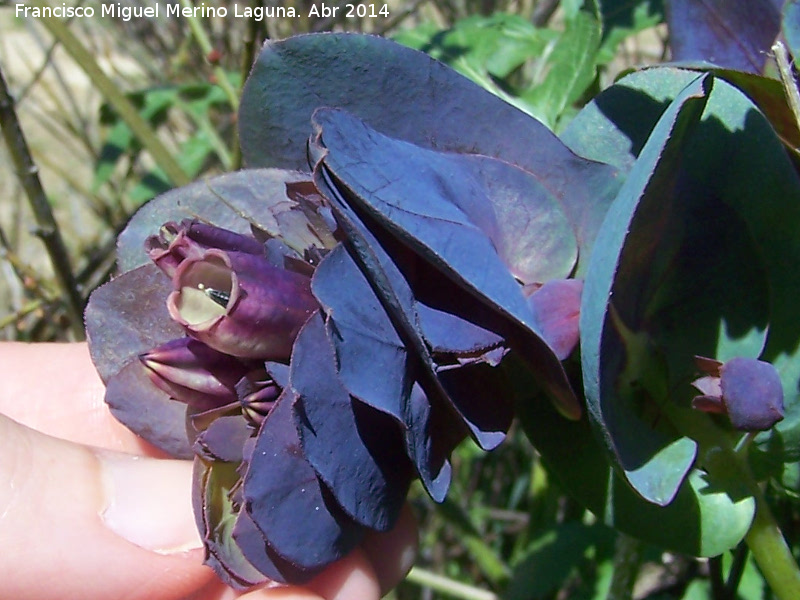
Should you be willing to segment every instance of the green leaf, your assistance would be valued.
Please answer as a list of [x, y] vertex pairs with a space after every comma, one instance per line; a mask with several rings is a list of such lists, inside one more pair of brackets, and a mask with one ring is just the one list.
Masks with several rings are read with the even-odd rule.
[[457, 21], [448, 29], [439, 29], [429, 24], [423, 24], [414, 29], [402, 31], [393, 38], [400, 43], [424, 52], [449, 65], [484, 88], [526, 112], [531, 112], [531, 107], [517, 97], [521, 92], [539, 82], [545, 69], [545, 60], [549, 53], [549, 48], [560, 35], [554, 30], [537, 28], [521, 16], [503, 13], [496, 13], [488, 17], [476, 15]]
[[[190, 176], [196, 176], [210, 155], [216, 153], [224, 164], [228, 151], [217, 135], [213, 125], [209, 123], [209, 113], [219, 106], [227, 106], [227, 100], [219, 86], [206, 83], [192, 83], [184, 85], [149, 88], [131, 93], [127, 96], [139, 110], [142, 117], [153, 127], [158, 127], [165, 122], [171, 109], [183, 111], [195, 124], [197, 129], [190, 138], [181, 144], [178, 162]], [[110, 179], [124, 157], [134, 162], [141, 151], [141, 147], [129, 127], [107, 104], [101, 108], [101, 122], [110, 127], [106, 135], [95, 170], [92, 189], [96, 190]], [[129, 194], [135, 204], [149, 199], [171, 187], [168, 178], [158, 168], [146, 174], [134, 187]]]
[[504, 600], [535, 600], [546, 598], [559, 589], [573, 572], [581, 567], [581, 564], [589, 560], [588, 553], [594, 547], [600, 547], [598, 554], [603, 554], [602, 550], [612, 545], [614, 536], [611, 530], [597, 525], [588, 526], [576, 521], [557, 525], [544, 532], [531, 542], [522, 558], [514, 567], [513, 577], [503, 596]]
[[525, 432], [540, 454], [548, 471], [561, 488], [594, 513], [604, 524], [665, 549], [695, 556], [715, 556], [737, 545], [747, 532], [753, 517], [755, 504], [751, 497], [732, 497], [727, 491], [709, 483], [700, 471], [694, 470], [671, 504], [662, 507], [644, 500], [619, 476], [606, 457], [607, 453], [595, 436], [587, 419], [576, 422], [566, 421], [547, 403], [532, 395], [534, 384], [529, 373], [515, 369], [518, 394], [517, 413]]
[[[662, 270], [651, 262], [655, 258], [650, 251], [652, 239], [633, 237], [641, 227], [644, 234], [652, 236], [652, 228], [661, 226], [667, 216], [661, 207], [668, 206], [676, 184], [674, 175], [682, 159], [681, 147], [698, 123], [708, 97], [711, 81], [708, 77], [699, 77], [682, 91], [660, 119], [607, 215], [598, 235], [586, 278], [582, 301], [580, 326], [584, 385], [590, 417], [605, 443], [613, 461], [619, 464], [632, 486], [648, 500], [663, 506], [671, 502], [694, 460], [696, 447], [691, 440], [650, 426], [641, 406], [665, 401], [659, 384], [652, 381], [661, 379], [660, 366], [652, 363], [653, 352], [646, 334], [636, 331], [643, 315], [637, 313], [636, 297], [623, 293], [636, 286], [636, 296], [647, 292], [645, 281], [635, 278], [645, 276], [636, 266]], [[629, 257], [623, 255], [627, 247], [634, 247], [642, 257]], [[675, 252], [658, 255], [659, 261]]]
[[800, 142], [800, 132], [785, 97], [782, 85], [778, 80], [750, 73], [700, 65], [682, 64], [680, 69], [668, 67], [654, 67], [630, 74], [592, 100], [569, 124], [561, 135], [561, 139], [576, 152], [585, 157], [611, 164], [626, 171], [630, 169], [654, 125], [676, 93], [699, 72], [708, 72], [738, 88], [763, 112], [787, 148], [796, 155]]
[[567, 22], [565, 30], [556, 43], [548, 59], [548, 72], [542, 83], [533, 87], [529, 92], [522, 95], [522, 99], [534, 107], [534, 114], [550, 127], [555, 128], [566, 109], [578, 100], [596, 78], [597, 54], [601, 38], [601, 25], [596, 15], [590, 11], [582, 10], [571, 20]]
[[598, 64], [608, 64], [615, 58], [618, 45], [627, 38], [646, 29], [656, 26], [664, 20], [664, 11], [663, 0], [600, 0], [600, 9], [602, 17], [602, 23], [603, 35], [601, 47], [598, 53]]
[[[685, 384], [695, 376], [691, 355], [700, 354], [725, 360], [737, 355], [771, 361], [781, 374], [788, 416], [797, 400], [800, 377], [800, 325], [791, 306], [800, 293], [800, 278], [795, 265], [800, 264], [800, 237], [790, 224], [800, 220], [800, 181], [773, 128], [748, 97], [718, 78], [698, 130], [682, 147], [682, 160], [661, 191], [664, 199], [652, 202], [649, 228], [634, 224], [630, 237], [645, 243], [637, 249], [630, 244], [630, 271], [616, 279], [631, 282], [627, 292], [624, 284], [614, 288], [615, 304], [623, 307], [620, 322], [626, 325], [633, 339], [641, 339], [652, 372], [661, 371], [662, 387], [668, 388], [671, 401], [686, 404], [693, 393]], [[630, 170], [644, 147], [648, 131], [663, 113], [668, 103], [697, 73], [671, 68], [658, 68], [631, 75], [599, 96], [573, 122], [563, 136], [573, 148], [591, 157], [605, 156], [624, 171]], [[792, 461], [800, 440], [800, 428], [790, 419], [760, 438], [759, 448], [769, 452], [768, 462]], [[592, 140], [580, 132], [586, 128], [604, 133]], [[653, 421], [663, 426], [656, 403], [651, 406]], [[616, 368], [622, 374], [625, 359], [619, 356]], [[633, 403], [642, 414], [646, 407], [637, 401]], [[612, 354], [602, 359], [613, 364]], [[751, 77], [758, 88], [763, 82]], [[730, 72], [719, 73], [728, 80]]]
[[195, 520], [207, 547], [205, 563], [223, 576], [225, 583], [237, 589], [244, 589], [264, 583], [266, 577], [245, 558], [232, 536], [237, 515], [241, 507], [235, 506], [231, 497], [232, 491], [240, 482], [240, 475], [237, 471], [238, 464], [219, 462], [207, 462], [195, 457], [194, 465], [193, 484], [196, 490], [192, 497], [195, 504]]

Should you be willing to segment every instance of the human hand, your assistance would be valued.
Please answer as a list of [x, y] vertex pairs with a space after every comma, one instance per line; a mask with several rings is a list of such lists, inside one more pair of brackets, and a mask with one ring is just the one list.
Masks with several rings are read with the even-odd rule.
[[[103, 402], [103, 386], [91, 362], [86, 344], [36, 344], [0, 343], [0, 541], [0, 576], [3, 597], [34, 600], [103, 600], [121, 598], [128, 600], [221, 600], [239, 595], [222, 584], [202, 562], [203, 552], [191, 509], [191, 462], [162, 459], [164, 455], [115, 420]], [[417, 542], [415, 522], [406, 508], [393, 532], [369, 536], [355, 552], [327, 569], [306, 586], [259, 589], [239, 597], [243, 600], [347, 600], [376, 600], [400, 581], [413, 562]]]

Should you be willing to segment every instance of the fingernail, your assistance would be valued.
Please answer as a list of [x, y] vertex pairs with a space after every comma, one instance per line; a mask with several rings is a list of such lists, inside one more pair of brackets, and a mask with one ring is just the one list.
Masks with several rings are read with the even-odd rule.
[[124, 539], [143, 548], [163, 554], [183, 552], [202, 546], [193, 516], [191, 497], [192, 463], [188, 461], [155, 459], [137, 456], [99, 452], [98, 456], [101, 464], [105, 502], [101, 515], [106, 526]]

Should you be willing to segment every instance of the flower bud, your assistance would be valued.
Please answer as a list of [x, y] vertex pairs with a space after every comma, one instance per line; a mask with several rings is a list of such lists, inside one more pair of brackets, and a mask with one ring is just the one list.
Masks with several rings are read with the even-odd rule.
[[239, 381], [236, 386], [236, 390], [241, 406], [242, 414], [254, 424], [259, 425], [274, 406], [281, 393], [281, 389], [278, 385], [262, 368], [250, 373]]
[[154, 385], [175, 399], [184, 402], [197, 410], [208, 410], [235, 402], [237, 398], [235, 387], [237, 382], [250, 370], [250, 366], [235, 358], [219, 352], [196, 340], [189, 338], [179, 338], [146, 353], [139, 357]]
[[706, 358], [698, 357], [697, 364], [707, 375], [694, 381], [693, 386], [703, 394], [694, 398], [692, 404], [694, 408], [706, 412], [727, 414], [733, 426], [738, 429], [746, 431], [760, 431], [769, 429], [784, 418], [783, 390], [779, 374], [772, 364], [754, 359], [736, 357], [723, 364]]
[[178, 224], [174, 222], [168, 222], [162, 225], [158, 235], [148, 237], [145, 242], [145, 250], [152, 261], [169, 277], [173, 277], [178, 266], [185, 260], [191, 258], [198, 259], [205, 250], [213, 248], [233, 252], [260, 255], [264, 255], [264, 247], [255, 239], [235, 232], [196, 221], [187, 219]]

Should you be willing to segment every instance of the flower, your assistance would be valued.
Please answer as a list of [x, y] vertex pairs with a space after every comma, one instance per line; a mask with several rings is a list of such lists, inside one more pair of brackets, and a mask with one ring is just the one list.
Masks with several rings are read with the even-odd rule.
[[178, 225], [169, 222], [163, 226], [160, 236], [148, 238], [146, 245], [149, 256], [172, 279], [173, 291], [166, 300], [169, 314], [192, 337], [225, 354], [248, 359], [288, 359], [293, 341], [301, 326], [318, 307], [310, 289], [310, 280], [307, 276], [274, 266], [266, 257], [264, 249], [255, 239], [192, 221], [186, 221]]

